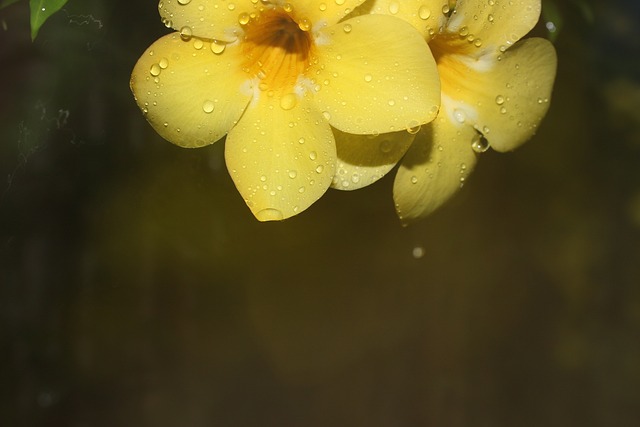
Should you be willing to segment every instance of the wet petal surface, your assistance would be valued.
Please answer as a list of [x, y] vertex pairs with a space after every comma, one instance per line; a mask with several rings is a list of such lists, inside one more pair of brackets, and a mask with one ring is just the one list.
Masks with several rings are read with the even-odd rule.
[[456, 8], [447, 25], [447, 31], [453, 34], [457, 34], [468, 43], [469, 47], [482, 47], [482, 50], [475, 50], [476, 55], [502, 48], [503, 51], [519, 40], [533, 28], [539, 19], [541, 8], [541, 0], [495, 0], [473, 1], [462, 0], [457, 2]]
[[308, 99], [299, 97], [292, 93], [282, 97], [270, 96], [263, 92], [247, 109], [240, 122], [227, 136], [225, 151], [226, 164], [237, 188], [256, 217], [259, 221], [280, 220], [300, 213], [321, 197], [330, 185], [335, 169], [336, 154], [334, 139], [330, 126], [318, 111], [311, 108]]
[[436, 116], [440, 99], [440, 85], [435, 62], [425, 41], [411, 25], [397, 18], [381, 15], [367, 15], [350, 19], [324, 30], [327, 42], [316, 47], [318, 61], [313, 65], [308, 75], [314, 79], [316, 91], [314, 97], [319, 107], [331, 125], [345, 132], [359, 134], [375, 134], [402, 130], [429, 122]]
[[381, 134], [377, 136], [369, 135], [357, 135], [345, 133], [334, 129], [338, 159], [336, 167], [336, 172], [332, 184], [333, 188], [341, 190], [356, 190], [372, 184], [381, 178], [392, 169], [405, 153], [411, 144], [419, 127], [415, 127], [411, 132], [405, 131]]
[[439, 115], [437, 119], [423, 127], [401, 163], [394, 182], [393, 194], [398, 216], [404, 224], [426, 217], [445, 202], [460, 189], [475, 166], [477, 154], [473, 147], [480, 141], [478, 133], [470, 126], [452, 122], [447, 115]]
[[534, 134], [540, 122], [548, 110], [557, 62], [555, 50], [551, 43], [543, 39], [534, 38], [521, 41], [496, 59], [491, 67], [474, 69], [473, 64], [466, 61], [464, 57], [443, 57], [440, 65], [444, 93], [454, 101], [453, 106], [446, 112], [459, 121], [471, 124], [490, 141], [492, 148], [498, 151], [507, 151], [515, 149]]
[[260, 3], [247, 0], [160, 0], [158, 7], [162, 20], [166, 26], [187, 34], [203, 38], [214, 39], [226, 41], [235, 41], [242, 32], [239, 17], [259, 11]]
[[394, 0], [371, 0], [366, 2], [354, 11], [355, 15], [374, 14], [382, 14], [394, 16], [404, 20], [414, 26], [423, 36], [426, 40], [430, 40], [440, 29], [445, 23], [447, 19], [445, 13], [449, 11], [448, 0], [406, 0], [402, 1]]
[[213, 143], [223, 137], [239, 119], [251, 97], [251, 92], [241, 89], [247, 85], [247, 77], [240, 69], [238, 48], [230, 46], [221, 54], [214, 53], [216, 46], [207, 41], [195, 38], [185, 41], [177, 32], [165, 36], [153, 43], [141, 57], [135, 66], [131, 78], [131, 87], [137, 102], [149, 122], [162, 137], [177, 145], [190, 148], [199, 147]]

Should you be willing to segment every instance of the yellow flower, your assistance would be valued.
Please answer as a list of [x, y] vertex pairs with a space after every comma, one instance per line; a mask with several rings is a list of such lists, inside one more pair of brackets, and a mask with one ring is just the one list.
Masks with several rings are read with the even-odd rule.
[[413, 27], [402, 20], [388, 16], [374, 15], [343, 19], [364, 0], [290, 0], [286, 2], [278, 0], [162, 0], [158, 5], [164, 24], [180, 31], [160, 38], [140, 58], [132, 73], [131, 87], [138, 104], [149, 122], [162, 137], [182, 147], [202, 147], [226, 136], [225, 161], [237, 188], [256, 217], [262, 221], [283, 219], [301, 212], [322, 196], [333, 180], [336, 167], [336, 137], [349, 134], [376, 135], [426, 123], [434, 119], [440, 101], [440, 87], [435, 62], [424, 39]]
[[490, 147], [499, 152], [513, 150], [532, 136], [548, 109], [557, 63], [555, 51], [551, 43], [544, 39], [532, 38], [519, 41], [538, 21], [541, 9], [541, 0], [459, 0], [455, 3], [444, 0], [409, 0], [402, 2], [387, 0], [373, 0], [361, 6], [370, 13], [390, 13], [405, 19], [421, 32], [429, 44], [437, 63], [442, 86], [442, 99], [440, 112], [435, 120], [422, 128], [400, 165], [394, 184], [394, 198], [398, 215], [406, 223], [426, 216], [451, 197], [462, 185], [476, 163], [478, 155]]

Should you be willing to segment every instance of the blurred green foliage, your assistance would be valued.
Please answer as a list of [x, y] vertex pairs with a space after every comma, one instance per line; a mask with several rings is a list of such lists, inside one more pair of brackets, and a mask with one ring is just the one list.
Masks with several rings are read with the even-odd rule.
[[[30, 12], [30, 16], [31, 36], [32, 40], [35, 40], [41, 27], [47, 20], [50, 17], [57, 12], [66, 4], [68, 0], [29, 0]], [[0, 9], [4, 8], [19, 1], [20, 0], [4, 0], [0, 2]]]

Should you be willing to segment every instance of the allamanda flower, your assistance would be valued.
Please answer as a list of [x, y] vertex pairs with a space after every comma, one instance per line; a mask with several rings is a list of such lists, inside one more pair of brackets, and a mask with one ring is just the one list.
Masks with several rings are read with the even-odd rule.
[[513, 150], [532, 136], [548, 109], [557, 63], [555, 51], [551, 43], [539, 38], [520, 39], [531, 30], [538, 21], [541, 10], [541, 0], [458, 0], [452, 9], [447, 0], [407, 0], [403, 2], [388, 0], [370, 0], [360, 7], [368, 13], [392, 14], [403, 18], [420, 31], [428, 42], [436, 60], [442, 86], [441, 108], [436, 120], [423, 127], [401, 163], [394, 182], [394, 198], [398, 214], [404, 223], [426, 216], [447, 200], [460, 188], [476, 163], [478, 155], [490, 147], [499, 152]]
[[363, 142], [353, 143], [348, 134], [376, 135], [426, 123], [436, 116], [440, 98], [440, 86], [434, 59], [422, 35], [404, 21], [390, 16], [374, 15], [343, 19], [364, 0], [288, 0], [164, 0], [159, 3], [160, 13], [166, 25], [180, 31], [160, 38], [140, 58], [132, 73], [131, 87], [137, 102], [150, 123], [162, 137], [182, 147], [201, 147], [219, 140], [226, 134], [225, 161], [237, 188], [256, 217], [261, 221], [287, 218], [304, 210], [322, 195], [332, 182], [336, 166], [336, 137], [345, 139], [350, 150]]

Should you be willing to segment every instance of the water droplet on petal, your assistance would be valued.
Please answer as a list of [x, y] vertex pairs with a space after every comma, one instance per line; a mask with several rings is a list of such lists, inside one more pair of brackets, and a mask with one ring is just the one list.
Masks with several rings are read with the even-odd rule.
[[501, 105], [503, 104], [505, 100], [503, 96], [499, 95], [495, 98], [495, 100], [496, 104]]
[[204, 112], [206, 113], [210, 113], [214, 111], [215, 106], [213, 102], [209, 100], [208, 100], [204, 102], [202, 107]]
[[464, 123], [466, 119], [466, 115], [463, 110], [458, 109], [454, 109], [453, 114], [454, 117], [456, 121], [460, 123]]
[[221, 54], [225, 51], [226, 44], [217, 40], [213, 40], [211, 44], [211, 49], [214, 54]]
[[153, 76], [157, 76], [160, 74], [161, 70], [160, 66], [156, 63], [154, 63], [150, 68], [150, 74]]
[[178, 3], [181, 5], [185, 5], [189, 4], [191, 0], [178, 0]]
[[418, 13], [420, 18], [424, 20], [428, 20], [431, 15], [431, 13], [428, 7], [424, 5], [423, 5], [419, 7]]
[[255, 214], [256, 218], [260, 221], [273, 221], [282, 220], [284, 217], [283, 213], [279, 210], [271, 208], [267, 208], [260, 211]]
[[489, 141], [481, 135], [477, 133], [472, 140], [471, 146], [474, 152], [479, 153], [483, 153], [487, 151], [489, 149], [490, 145]]
[[292, 93], [289, 93], [285, 95], [280, 99], [280, 107], [284, 110], [290, 110], [296, 106], [297, 102], [297, 98], [296, 94]]
[[191, 27], [187, 26], [185, 26], [181, 28], [180, 32], [180, 36], [184, 41], [189, 40], [192, 36], [192, 31]]

